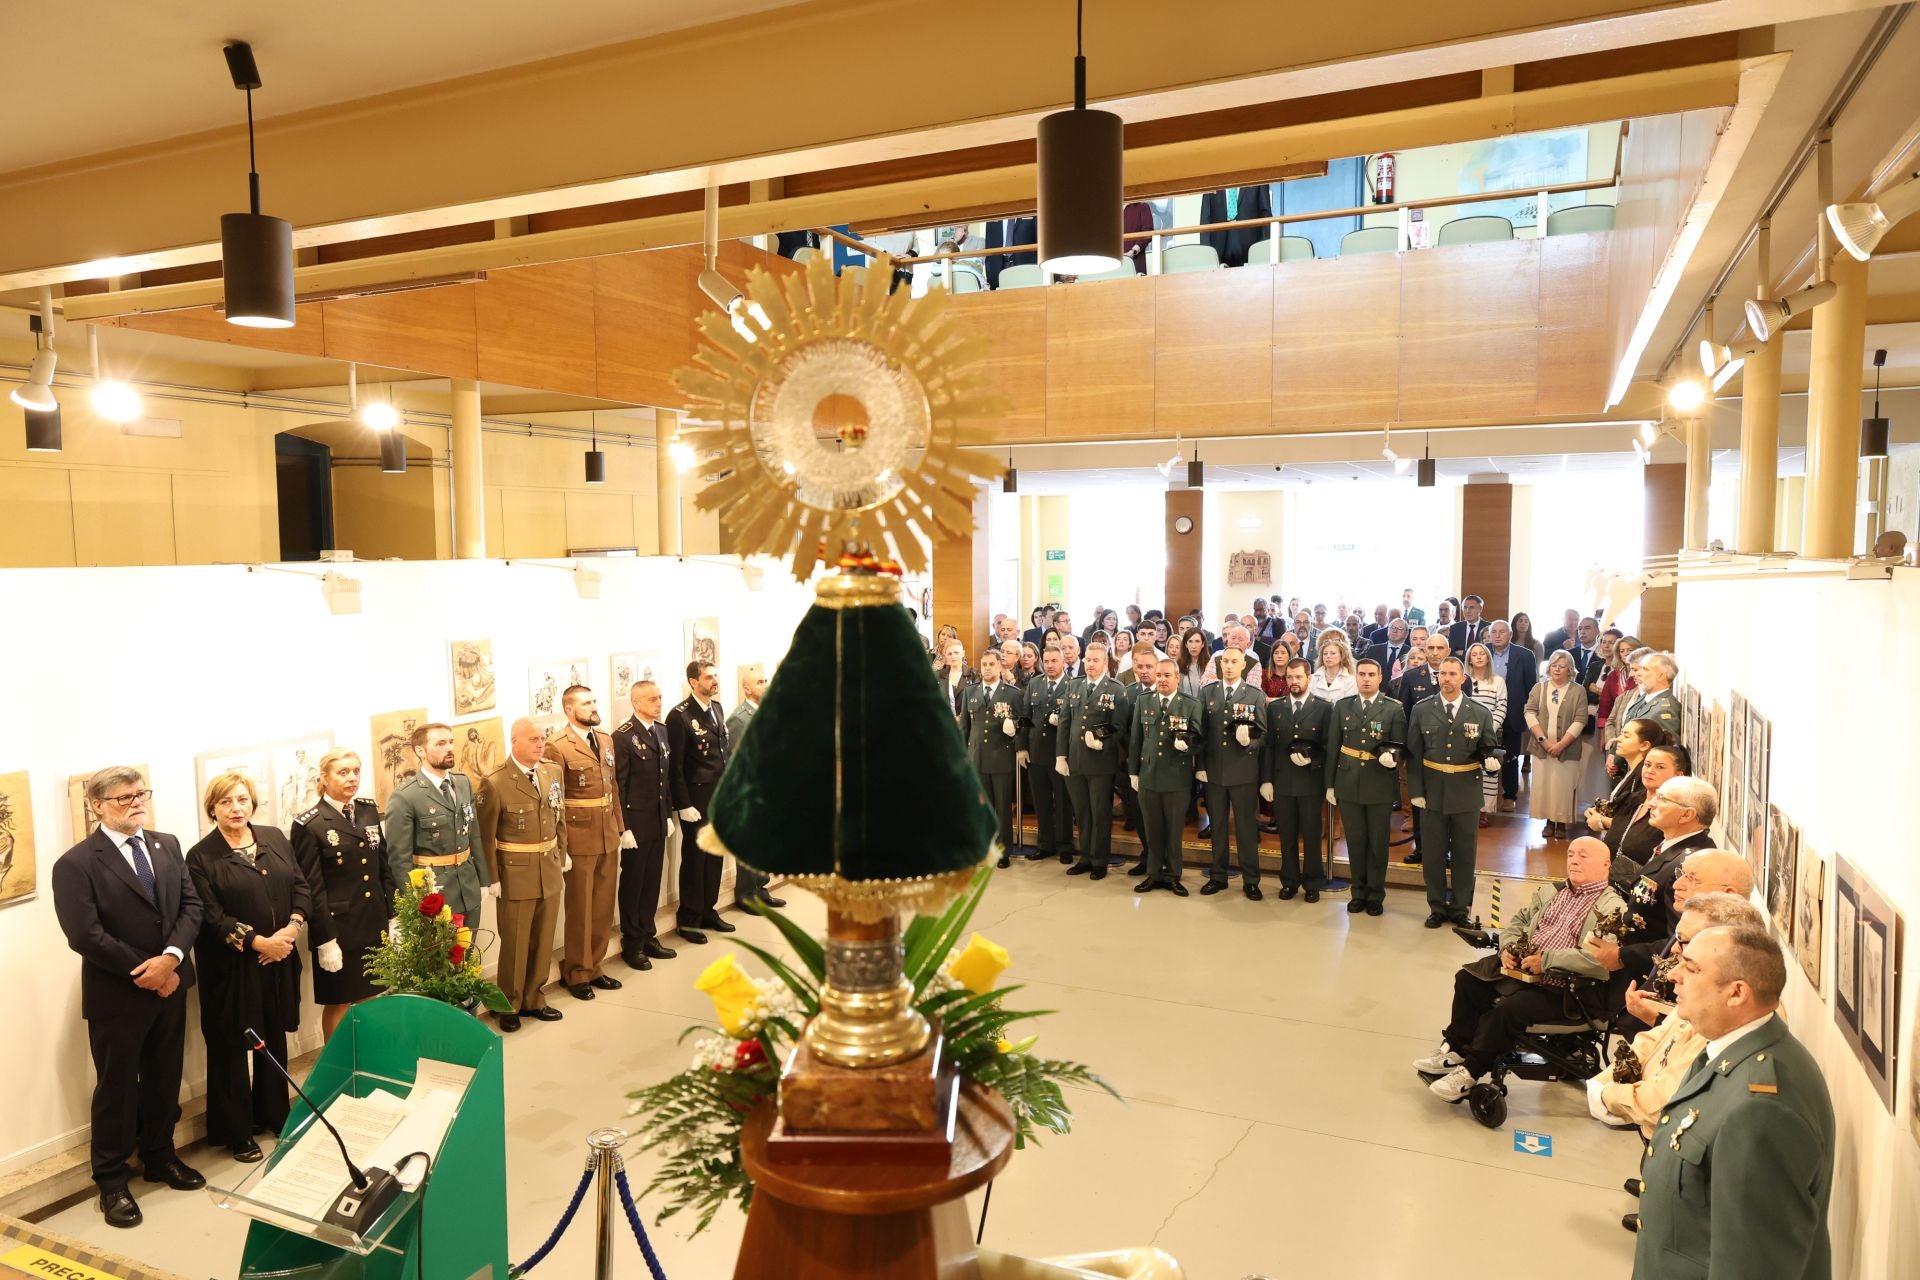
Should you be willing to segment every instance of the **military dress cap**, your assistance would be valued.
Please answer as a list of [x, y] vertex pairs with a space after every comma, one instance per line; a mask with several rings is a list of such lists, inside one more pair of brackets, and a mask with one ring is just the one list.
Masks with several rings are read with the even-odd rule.
[[1296, 754], [1307, 756], [1311, 760], [1320, 759], [1324, 753], [1324, 747], [1320, 740], [1310, 737], [1296, 736], [1289, 745], [1289, 755]]

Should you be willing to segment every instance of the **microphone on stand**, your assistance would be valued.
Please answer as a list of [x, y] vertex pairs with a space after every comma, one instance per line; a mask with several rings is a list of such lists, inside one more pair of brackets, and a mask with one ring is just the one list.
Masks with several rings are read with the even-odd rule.
[[353, 1161], [341, 1136], [333, 1125], [307, 1095], [301, 1087], [267, 1049], [263, 1040], [251, 1027], [245, 1027], [243, 1032], [250, 1049], [272, 1065], [288, 1082], [309, 1107], [317, 1121], [333, 1136], [356, 1190], [366, 1191], [371, 1180]]

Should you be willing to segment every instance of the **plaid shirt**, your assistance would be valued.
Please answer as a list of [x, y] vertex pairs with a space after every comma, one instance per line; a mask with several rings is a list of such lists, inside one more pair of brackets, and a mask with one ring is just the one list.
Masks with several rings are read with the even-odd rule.
[[[1580, 945], [1582, 928], [1587, 917], [1601, 893], [1608, 887], [1608, 882], [1604, 879], [1585, 886], [1564, 885], [1549, 903], [1532, 930], [1532, 941], [1542, 954], [1551, 950], [1576, 948]], [[1544, 969], [1540, 980], [1548, 985], [1567, 986], [1569, 982], [1567, 975]]]

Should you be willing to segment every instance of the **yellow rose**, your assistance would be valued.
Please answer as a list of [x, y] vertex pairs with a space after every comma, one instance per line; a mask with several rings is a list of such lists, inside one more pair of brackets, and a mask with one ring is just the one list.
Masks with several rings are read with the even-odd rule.
[[1017, 1043], [1009, 1041], [1003, 1036], [996, 1041], [996, 1050], [1002, 1055], [1025, 1053], [1031, 1050], [1038, 1038], [1037, 1034], [1028, 1037]]
[[949, 972], [952, 978], [977, 995], [985, 994], [993, 990], [1000, 975], [1009, 967], [1010, 957], [1006, 950], [976, 933], [972, 934], [966, 947], [949, 965]]
[[411, 887], [417, 889], [423, 888], [426, 883], [428, 872], [426, 868], [415, 868], [408, 873], [408, 880]]
[[997, 1052], [1004, 1055], [1010, 1053], [1013, 1048], [1012, 1042], [1004, 1037], [1000, 1037], [996, 1042], [996, 1046]]
[[708, 995], [713, 1004], [716, 1016], [723, 1029], [730, 1035], [740, 1035], [747, 1012], [758, 998], [758, 990], [752, 981], [737, 965], [733, 953], [726, 953], [710, 964], [700, 975], [695, 984], [696, 989]]
[[463, 926], [456, 930], [455, 939], [456, 943], [464, 947], [471, 947], [473, 936], [471, 928]]
[[437, 918], [443, 923], [451, 924], [453, 913], [449, 905], [443, 905], [443, 906]]

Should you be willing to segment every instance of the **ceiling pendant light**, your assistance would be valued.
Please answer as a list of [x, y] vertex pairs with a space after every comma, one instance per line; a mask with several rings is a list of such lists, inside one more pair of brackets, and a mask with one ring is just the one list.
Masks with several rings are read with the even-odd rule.
[[1009, 494], [1018, 494], [1018, 474], [1014, 463], [1013, 452], [1009, 449], [1009, 462], [1003, 478], [1003, 492]]
[[125, 424], [138, 420], [143, 415], [143, 402], [138, 392], [125, 382], [107, 378], [103, 375], [99, 346], [99, 331], [97, 326], [90, 325], [88, 330], [91, 366], [94, 380], [90, 395], [90, 402], [96, 414], [110, 422]]
[[597, 446], [597, 413], [590, 418], [590, 448], [585, 455], [584, 471], [586, 484], [604, 484], [606, 479], [606, 455]]
[[53, 324], [50, 286], [40, 290], [40, 314], [28, 317], [35, 349], [26, 381], [13, 389], [9, 396], [12, 402], [30, 411], [49, 412], [59, 408], [52, 390], [52, 382], [57, 365], [57, 355], [53, 347]]
[[1417, 487], [1424, 488], [1436, 487], [1436, 465], [1430, 454], [1430, 436], [1423, 444], [1423, 455], [1417, 465]]
[[1187, 487], [1191, 489], [1199, 489], [1204, 487], [1204, 465], [1198, 457], [1197, 446], [1188, 468]]
[[43, 410], [29, 408], [24, 411], [25, 431], [25, 449], [30, 452], [60, 452], [62, 448], [62, 423], [60, 406], [56, 403], [52, 408]]
[[262, 213], [255, 147], [251, 92], [262, 84], [250, 45], [235, 41], [223, 49], [234, 86], [246, 93], [249, 158], [249, 212], [222, 214], [221, 227], [225, 317], [228, 323], [255, 328], [286, 328], [295, 325], [294, 262], [291, 223]]
[[1889, 420], [1881, 415], [1880, 403], [1881, 375], [1888, 353], [1885, 349], [1877, 349], [1874, 354], [1873, 362], [1875, 370], [1874, 407], [1873, 415], [1863, 420], [1860, 441], [1860, 455], [1867, 459], [1883, 459], [1888, 456], [1890, 439]]
[[1123, 260], [1123, 124], [1118, 114], [1086, 108], [1086, 62], [1083, 49], [1084, 0], [1076, 0], [1076, 53], [1074, 63], [1074, 108], [1050, 114], [1040, 121], [1037, 137], [1038, 204], [1037, 215], [1040, 266], [1052, 274], [1085, 275], [1117, 268]]

